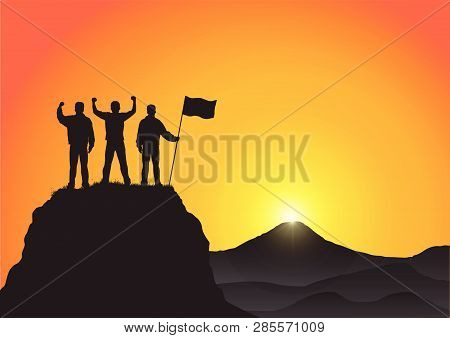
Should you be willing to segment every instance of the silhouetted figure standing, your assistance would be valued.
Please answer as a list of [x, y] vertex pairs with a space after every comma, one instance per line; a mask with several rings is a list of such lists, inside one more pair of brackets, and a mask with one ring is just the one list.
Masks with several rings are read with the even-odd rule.
[[103, 176], [102, 183], [108, 183], [109, 181], [110, 172], [114, 154], [117, 153], [121, 171], [125, 184], [129, 185], [131, 182], [128, 174], [128, 170], [126, 158], [126, 152], [123, 135], [124, 125], [125, 121], [135, 114], [136, 110], [136, 98], [132, 96], [133, 105], [131, 111], [124, 113], [120, 113], [120, 103], [116, 101], [111, 102], [111, 113], [103, 112], [99, 111], [96, 107], [97, 98], [92, 98], [93, 111], [95, 115], [104, 120], [105, 120], [106, 130], [106, 139], [107, 141], [105, 153], [105, 162], [103, 170]]
[[89, 187], [88, 158], [88, 152], [90, 153], [94, 146], [95, 140], [93, 128], [91, 120], [84, 115], [84, 102], [76, 102], [75, 107], [76, 115], [66, 116], [63, 115], [62, 107], [65, 102], [61, 102], [57, 110], [57, 117], [59, 122], [67, 128], [68, 134], [68, 141], [70, 145], [70, 171], [68, 188], [74, 188], [78, 159], [80, 158], [82, 181], [82, 186], [85, 188]]
[[141, 184], [146, 185], [148, 181], [149, 161], [152, 160], [154, 177], [156, 186], [160, 184], [159, 153], [159, 144], [160, 136], [163, 136], [167, 140], [171, 142], [175, 142], [179, 140], [179, 137], [173, 135], [167, 131], [163, 123], [155, 117], [156, 109], [154, 105], [147, 105], [147, 112], [148, 116], [140, 121], [136, 143], [139, 150], [142, 154], [142, 161], [143, 165], [142, 170], [142, 177]]

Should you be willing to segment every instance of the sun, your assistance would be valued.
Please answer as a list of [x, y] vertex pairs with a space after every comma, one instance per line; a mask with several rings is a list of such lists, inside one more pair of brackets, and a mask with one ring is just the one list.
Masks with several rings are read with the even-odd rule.
[[284, 222], [296, 222], [300, 221], [300, 214], [296, 212], [296, 211], [289, 207], [287, 207], [281, 211], [281, 221]]

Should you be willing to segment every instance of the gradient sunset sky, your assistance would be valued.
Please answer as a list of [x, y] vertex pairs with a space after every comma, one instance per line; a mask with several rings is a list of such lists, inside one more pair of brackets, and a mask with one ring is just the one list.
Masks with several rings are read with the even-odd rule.
[[[31, 221], [32, 212], [50, 197], [51, 192], [68, 183], [68, 149], [66, 131], [56, 120], [56, 107], [63, 100], [65, 114], [73, 114], [73, 103], [80, 100], [86, 102], [86, 114], [93, 120], [97, 142], [89, 160], [91, 183], [99, 181], [104, 157], [104, 124], [91, 113], [90, 98], [96, 96], [100, 110], [107, 110], [111, 100], [119, 100], [124, 110], [131, 108], [130, 92], [140, 99], [137, 115], [126, 123], [125, 134], [131, 181], [139, 182], [139, 155], [134, 144], [138, 123], [145, 115], [145, 103], [155, 103], [168, 129], [175, 134], [184, 95], [218, 100], [216, 118], [211, 121], [188, 117], [183, 123], [184, 130], [195, 139], [205, 135], [259, 135], [310, 99], [315, 99], [269, 131], [278, 135], [311, 135], [303, 160], [311, 182], [295, 181], [247, 183], [237, 179], [231, 183], [225, 182], [222, 171], [215, 183], [196, 183], [184, 191], [189, 183], [173, 182], [188, 210], [199, 218], [214, 251], [230, 248], [269, 230], [289, 218], [301, 220], [327, 239], [367, 253], [390, 256], [409, 256], [435, 245], [450, 245], [450, 8], [444, 0], [398, 1], [1, 1], [1, 286], [11, 266], [20, 260], [24, 236]], [[226, 167], [224, 150], [214, 154], [220, 169]], [[113, 163], [112, 179], [121, 179], [117, 161]], [[162, 180], [167, 183], [168, 167], [162, 167]], [[283, 201], [308, 217], [296, 215]], [[347, 74], [343, 79], [318, 96], [320, 92]]]

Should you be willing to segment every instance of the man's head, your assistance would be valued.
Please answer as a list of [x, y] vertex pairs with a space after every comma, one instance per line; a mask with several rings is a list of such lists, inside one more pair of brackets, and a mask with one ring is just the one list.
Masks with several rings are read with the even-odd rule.
[[112, 113], [118, 113], [120, 110], [120, 103], [117, 101], [112, 101], [111, 104], [111, 109]]
[[147, 114], [150, 116], [154, 116], [156, 113], [156, 109], [155, 105], [151, 104], [150, 103], [147, 107]]
[[84, 103], [82, 102], [76, 102], [75, 105], [75, 111], [77, 115], [79, 115], [83, 113], [84, 111]]

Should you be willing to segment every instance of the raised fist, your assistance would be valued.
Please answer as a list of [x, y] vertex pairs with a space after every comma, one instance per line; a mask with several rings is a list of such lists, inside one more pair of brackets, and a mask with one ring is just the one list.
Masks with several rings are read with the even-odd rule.
[[136, 101], [136, 97], [135, 96], [131, 96], [131, 100], [134, 101]]
[[94, 97], [93, 99], [92, 97], [92, 101], [94, 104], [97, 100], [98, 99]]

